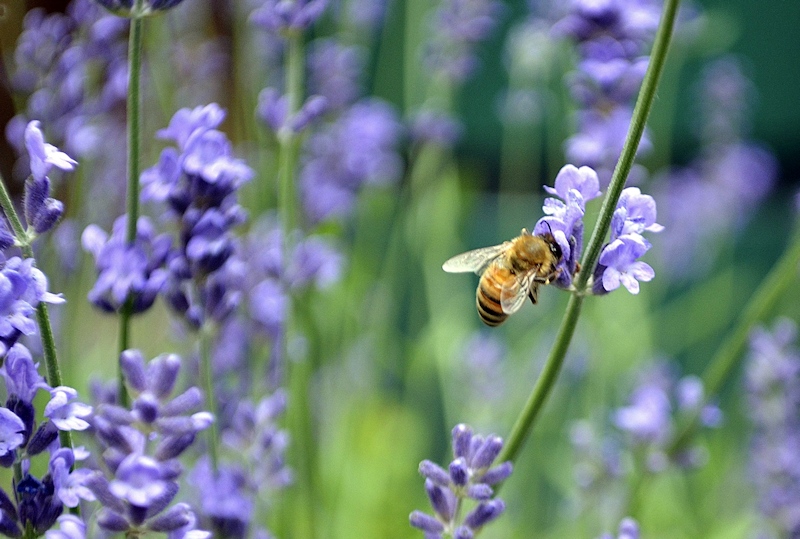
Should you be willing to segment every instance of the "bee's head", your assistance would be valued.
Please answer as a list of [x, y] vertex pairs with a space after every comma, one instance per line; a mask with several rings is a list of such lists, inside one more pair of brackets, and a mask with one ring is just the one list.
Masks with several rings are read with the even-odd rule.
[[557, 261], [560, 261], [563, 255], [562, 249], [556, 240], [553, 233], [549, 223], [547, 221], [543, 221], [547, 226], [549, 232], [541, 235], [548, 245], [550, 251], [553, 255]]

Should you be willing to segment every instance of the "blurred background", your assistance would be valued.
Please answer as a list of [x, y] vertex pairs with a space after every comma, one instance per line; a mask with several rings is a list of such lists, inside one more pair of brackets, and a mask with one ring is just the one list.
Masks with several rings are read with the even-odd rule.
[[[444, 275], [441, 262], [462, 251], [503, 242], [540, 219], [545, 192], [564, 163], [589, 164], [609, 174], [617, 155], [615, 142], [593, 139], [600, 148], [589, 157], [575, 137], [587, 126], [581, 114], [598, 103], [585, 96], [584, 41], [569, 23], [577, 8], [548, 1], [463, 2], [449, 12], [450, 0], [332, 0], [324, 16], [306, 33], [308, 94], [344, 95], [306, 136], [300, 168], [320, 157], [318, 132], [330, 137], [327, 143], [353, 148], [354, 161], [381, 153], [357, 185], [334, 186], [300, 172], [305, 231], [326, 238], [341, 255], [341, 268], [325, 287], [302, 292], [301, 359], [310, 365], [311, 433], [292, 433], [293, 444], [307, 444], [303, 461], [288, 449], [289, 466], [302, 468], [297, 485], [271, 495], [263, 518], [278, 537], [422, 537], [408, 525], [408, 512], [428, 506], [417, 465], [423, 459], [449, 463], [449, 429], [463, 421], [481, 432], [506, 436], [528, 395], [554, 339], [569, 295], [553, 287], [542, 288], [538, 306], [526, 306], [499, 329], [482, 328], [473, 304], [477, 277]], [[631, 182], [655, 198], [664, 232], [648, 237], [654, 245], [645, 258], [657, 275], [634, 296], [623, 289], [587, 301], [560, 379], [502, 494], [508, 512], [481, 535], [488, 537], [598, 537], [631, 513], [647, 538], [720, 538], [793, 537], [765, 507], [762, 487], [754, 487], [753, 425], [742, 367], [727, 379], [717, 402], [723, 414], [698, 435], [691, 463], [655, 465], [659, 440], [637, 444], [614, 419], [642, 385], [658, 385], [673, 402], [667, 424], [680, 414], [678, 380], [701, 374], [746, 302], [787, 245], [798, 208], [800, 108], [797, 104], [800, 2], [684, 1], [668, 61]], [[125, 27], [110, 23], [84, 27], [69, 1], [0, 1], [0, 127], [0, 172], [18, 196], [28, 167], [21, 160], [20, 119], [40, 119], [47, 138], [81, 162], [77, 172], [56, 187], [67, 208], [66, 219], [41, 248], [38, 262], [69, 303], [54, 311], [66, 381], [85, 393], [91, 376], [114, 377], [117, 322], [84, 300], [96, 277], [91, 259], [80, 247], [80, 234], [90, 222], [108, 229], [124, 207]], [[260, 2], [187, 0], [175, 10], [147, 21], [145, 39], [143, 169], [154, 165], [164, 144], [153, 137], [179, 108], [217, 102], [229, 112], [222, 128], [257, 175], [238, 196], [251, 218], [241, 234], [257, 234], [259, 218], [274, 213], [277, 197], [277, 141], [259, 108], [262, 89], [282, 86], [281, 44], [247, 19]], [[35, 19], [47, 13], [73, 17], [66, 30], [97, 45], [92, 65], [47, 76], [33, 59], [48, 58], [63, 42], [22, 36], [27, 27], [51, 37]], [[133, 341], [148, 357], [174, 351], [191, 357], [195, 343], [160, 303], [135, 321]], [[795, 280], [764, 322], [771, 328], [775, 317], [800, 318], [800, 287]], [[382, 109], [366, 127], [345, 132], [341, 122], [378, 103]], [[646, 27], [630, 40], [633, 62], [649, 51], [653, 33]], [[316, 527], [300, 525], [299, 499], [312, 499]], [[344, 210], [315, 205], [314, 196], [345, 197]], [[588, 204], [585, 224], [590, 231], [601, 202]], [[660, 3], [639, 2], [644, 13], [658, 13]], [[144, 208], [158, 222], [158, 207]]]

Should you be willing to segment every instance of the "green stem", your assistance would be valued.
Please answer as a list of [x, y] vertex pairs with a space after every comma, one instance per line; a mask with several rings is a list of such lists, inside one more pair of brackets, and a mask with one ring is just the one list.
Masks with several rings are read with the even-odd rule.
[[[283, 127], [283, 131], [278, 134], [279, 142], [279, 202], [286, 242], [298, 223], [297, 214], [297, 196], [295, 179], [299, 146], [299, 140], [297, 135], [289, 129]], [[286, 72], [288, 103], [287, 117], [291, 117], [299, 111], [302, 105], [304, 86], [304, 47], [302, 34], [290, 34], [287, 40], [286, 63]]]
[[[708, 364], [703, 375], [706, 402], [715, 396], [736, 366], [748, 340], [751, 329], [758, 321], [763, 319], [774, 305], [782, 298], [788, 288], [796, 281], [797, 271], [800, 264], [800, 226], [798, 226], [791, 243], [784, 253], [761, 283], [745, 307], [740, 313], [735, 325]], [[674, 455], [680, 451], [692, 436], [698, 426], [699, 412], [703, 407], [698, 407], [698, 411], [687, 421], [669, 446], [669, 454]]]
[[677, 11], [679, 0], [666, 0], [655, 40], [649, 65], [633, 112], [633, 116], [621, 155], [613, 173], [610, 185], [581, 264], [583, 269], [578, 275], [575, 285], [576, 290], [571, 297], [552, 349], [531, 394], [513, 428], [499, 457], [500, 461], [514, 461], [531, 431], [539, 412], [554, 386], [576, 327], [589, 277], [592, 273], [610, 225], [611, 218], [633, 162], [654, 98], [659, 79], [664, 65]]
[[211, 356], [211, 343], [214, 332], [210, 325], [206, 324], [201, 328], [200, 335], [200, 361], [202, 377], [208, 411], [213, 415], [214, 419], [208, 430], [208, 439], [209, 453], [212, 466], [212, 470], [216, 473], [218, 469], [219, 459], [219, 442], [218, 427], [217, 404], [216, 395], [214, 387], [214, 379]]
[[[63, 385], [58, 361], [54, 334], [52, 328], [46, 303], [40, 301], [36, 308], [37, 322], [39, 326], [47, 375], [47, 382], [52, 387], [57, 387]], [[35, 265], [34, 252], [30, 242], [30, 237], [24, 228], [9, 195], [5, 185], [5, 180], [0, 174], [0, 206], [4, 210], [24, 257], [33, 260]], [[62, 447], [73, 448], [70, 431], [60, 431], [59, 436]]]
[[[140, 78], [141, 72], [142, 28], [143, 22], [141, 16], [143, 0], [136, 0], [132, 13], [128, 45], [129, 77], [127, 107], [128, 141], [127, 213], [126, 240], [129, 245], [133, 245], [136, 239], [139, 210], [140, 143], [141, 135], [140, 123], [141, 117], [141, 87]], [[130, 330], [132, 315], [132, 300], [129, 299], [121, 310], [118, 350], [120, 354], [130, 347]], [[120, 404], [125, 407], [129, 405], [129, 397], [124, 382], [121, 367], [118, 367], [118, 384]]]

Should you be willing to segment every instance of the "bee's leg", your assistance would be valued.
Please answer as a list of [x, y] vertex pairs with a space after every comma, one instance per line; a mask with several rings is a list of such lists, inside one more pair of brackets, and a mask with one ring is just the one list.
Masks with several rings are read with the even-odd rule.
[[536, 305], [538, 301], [538, 287], [534, 285], [530, 289], [528, 294], [531, 301], [534, 305]]

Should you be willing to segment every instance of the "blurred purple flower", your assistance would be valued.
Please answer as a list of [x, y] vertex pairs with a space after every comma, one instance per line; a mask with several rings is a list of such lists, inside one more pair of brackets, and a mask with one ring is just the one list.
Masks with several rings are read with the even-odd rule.
[[98, 274], [98, 278], [88, 296], [90, 302], [106, 312], [118, 312], [128, 300], [132, 301], [133, 313], [141, 313], [150, 308], [166, 281], [167, 273], [163, 267], [166, 262], [171, 244], [170, 238], [165, 235], [157, 235], [151, 221], [146, 217], [140, 217], [137, 224], [137, 237], [132, 245], [127, 243], [126, 218], [124, 215], [116, 219], [110, 236], [96, 225], [89, 225], [82, 234], [82, 243], [85, 250], [93, 254]]
[[750, 349], [746, 363], [745, 379], [748, 396], [748, 409], [754, 428], [750, 451], [750, 464], [751, 478], [756, 488], [759, 509], [780, 536], [790, 537], [800, 533], [800, 514], [797, 510], [800, 505], [800, 469], [796, 456], [800, 435], [800, 354], [796, 342], [798, 332], [796, 322], [784, 318], [777, 321], [771, 331], [761, 327], [754, 329], [750, 338]]
[[361, 96], [360, 79], [364, 65], [364, 53], [359, 47], [343, 45], [332, 39], [318, 39], [313, 42], [311, 48], [308, 59], [309, 69], [309, 94], [324, 97], [330, 110], [339, 111], [353, 104]]
[[86, 539], [86, 525], [78, 516], [70, 514], [59, 516], [57, 521], [59, 525], [59, 529], [52, 529], [47, 531], [45, 535], [46, 539]]
[[0, 368], [0, 374], [4, 378], [7, 393], [9, 397], [14, 397], [23, 402], [32, 403], [34, 396], [39, 389], [50, 389], [44, 380], [38, 372], [37, 365], [33, 361], [30, 353], [26, 347], [20, 344], [15, 344], [8, 351]]
[[638, 523], [633, 518], [625, 517], [620, 523], [618, 528], [617, 535], [607, 534], [602, 535], [599, 539], [640, 539], [640, 532]]
[[215, 472], [207, 458], [201, 458], [190, 475], [188, 480], [195, 485], [201, 497], [200, 504], [202, 513], [210, 518], [214, 527], [221, 536], [237, 539], [247, 537], [247, 533], [252, 521], [254, 508], [252, 499], [254, 487], [248, 479], [248, 474], [238, 467], [229, 465], [219, 467]]
[[0, 458], [15, 450], [25, 442], [25, 435], [24, 437], [25, 426], [22, 420], [10, 410], [4, 407], [0, 407]]
[[279, 0], [264, 0], [261, 6], [254, 10], [250, 17], [252, 23], [268, 31], [284, 33], [291, 31], [295, 32], [305, 30], [315, 22], [323, 13], [328, 4], [328, 0], [299, 0], [295, 1]]
[[300, 173], [301, 196], [306, 213], [312, 221], [316, 223], [332, 218], [344, 216], [352, 210], [357, 192], [365, 185], [393, 182], [399, 178], [403, 164], [395, 148], [402, 133], [395, 111], [385, 103], [375, 100], [364, 100], [355, 104], [340, 116], [336, 121], [310, 137], [306, 147], [306, 154]]

